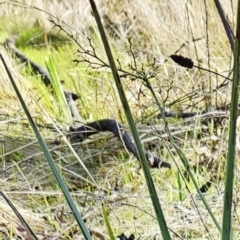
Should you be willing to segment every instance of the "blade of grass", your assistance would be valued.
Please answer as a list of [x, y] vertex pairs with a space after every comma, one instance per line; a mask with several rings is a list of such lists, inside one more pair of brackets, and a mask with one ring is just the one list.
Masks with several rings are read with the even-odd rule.
[[[192, 198], [192, 199], [195, 206], [196, 210], [198, 213], [204, 227], [209, 236], [209, 239], [214, 239], [211, 236], [210, 232], [208, 228], [207, 223], [205, 223], [204, 217], [203, 217], [198, 208], [198, 206], [195, 201], [193, 195], [192, 197], [192, 193], [190, 197]], [[178, 168], [178, 173], [181, 177], [183, 182], [185, 185], [185, 187], [188, 191], [190, 194], [190, 190], [182, 172], [178, 165], [176, 163], [177, 170]], [[174, 159], [174, 157], [168, 146], [169, 145], [165, 145], [165, 146], [168, 150], [170, 155], [171, 155], [172, 159]], [[221, 232], [220, 226], [219, 225], [217, 221], [216, 223], [215, 223], [220, 232]], [[213, 214], [213, 216], [215, 220], [216, 221], [215, 217], [214, 216]]]
[[233, 53], [234, 49], [234, 38], [233, 33], [229, 24], [229, 22], [228, 22], [224, 12], [219, 1], [220, 0], [214, 0], [215, 4], [219, 14], [225, 30], [232, 50]]
[[68, 74], [68, 76], [71, 80], [74, 87], [74, 89], [79, 96], [79, 100], [81, 104], [81, 116], [87, 115], [85, 114], [88, 112], [87, 109], [85, 102], [83, 101], [83, 97], [80, 93], [78, 89], [78, 87], [75, 80], [71, 74]]
[[144, 174], [148, 188], [157, 218], [162, 235], [164, 239], [171, 239], [165, 220], [160, 204], [155, 188], [149, 169], [146, 159], [138, 134], [131, 112], [126, 98], [120, 78], [118, 74], [114, 60], [112, 54], [105, 32], [94, 0], [89, 0], [95, 17], [102, 40], [108, 59], [112, 72], [118, 91], [123, 108], [129, 125], [135, 142], [137, 147], [144, 173]]
[[180, 203], [183, 199], [183, 194], [182, 179], [180, 174], [178, 171], [177, 180], [178, 185], [179, 197], [179, 198]]
[[13, 211], [23, 225], [28, 233], [32, 235], [36, 240], [38, 240], [37, 236], [35, 234], [27, 223], [15, 207], [5, 194], [0, 190], [0, 193], [4, 199], [6, 201]]
[[145, 79], [145, 82], [147, 87], [150, 91], [157, 105], [160, 110], [162, 116], [166, 127], [165, 126], [166, 131], [168, 134], [170, 141], [175, 149], [183, 164], [186, 170], [196, 189], [204, 205], [216, 226], [221, 233], [221, 228], [211, 209], [202, 193], [199, 188], [197, 183], [191, 170], [187, 159], [183, 152], [181, 150], [175, 143], [175, 142], [168, 127], [165, 116], [164, 111], [160, 104], [154, 91], [148, 79]]
[[62, 119], [65, 123], [66, 122], [70, 123], [72, 118], [71, 117], [70, 108], [69, 110], [68, 104], [65, 97], [60, 81], [57, 73], [52, 60], [50, 57], [45, 63], [51, 80], [51, 84], [56, 95], [56, 101], [58, 101], [59, 115]]
[[114, 235], [112, 230], [111, 225], [109, 221], [108, 214], [107, 216], [107, 211], [105, 206], [103, 203], [102, 208], [104, 220], [106, 224], [110, 240], [114, 240]]
[[232, 234], [232, 202], [233, 186], [234, 174], [235, 156], [236, 134], [236, 126], [238, 114], [238, 94], [239, 72], [239, 61], [240, 47], [239, 43], [240, 39], [240, 1], [238, 1], [237, 22], [236, 34], [234, 48], [234, 68], [232, 88], [231, 103], [230, 112], [229, 135], [228, 145], [227, 164], [226, 176], [225, 183], [224, 206], [223, 211], [222, 234], [222, 240], [228, 239], [232, 239], [231, 232]]
[[7, 73], [15, 91], [27, 117], [30, 124], [46, 157], [52, 170], [63, 193], [65, 197], [80, 228], [85, 238], [85, 239], [90, 240], [92, 239], [89, 232], [86, 227], [84, 222], [68, 190], [60, 174], [44, 141], [36, 126], [26, 105], [17, 86], [5, 61], [2, 55], [0, 53], [0, 57], [3, 63], [5, 69]]

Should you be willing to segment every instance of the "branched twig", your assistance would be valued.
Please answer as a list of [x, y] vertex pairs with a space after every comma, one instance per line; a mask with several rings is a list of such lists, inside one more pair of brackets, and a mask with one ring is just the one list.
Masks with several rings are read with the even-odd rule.
[[[75, 37], [66, 30], [65, 31], [64, 27], [59, 24], [52, 18], [48, 19], [54, 26], [54, 28], [58, 28], [60, 32], [61, 31], [62, 31], [71, 39], [77, 44], [79, 48], [77, 51], [79, 54], [80, 59], [74, 59], [73, 62], [78, 63], [82, 62], [86, 63], [93, 69], [106, 68], [110, 68], [109, 64], [104, 61], [98, 54], [94, 45], [93, 44], [92, 39], [87, 37], [86, 39], [88, 43], [89, 48], [88, 49], [80, 44], [78, 41], [77, 37]], [[124, 77], [128, 76], [129, 77], [133, 80], [139, 79], [143, 81], [143, 83], [146, 78], [149, 79], [154, 78], [158, 73], [159, 66], [156, 65], [156, 60], [154, 59], [152, 64], [151, 62], [150, 67], [147, 72], [145, 70], [142, 63], [141, 70], [139, 70], [136, 60], [136, 56], [133, 49], [132, 44], [130, 38], [129, 41], [129, 48], [130, 56], [131, 54], [133, 60], [133, 64], [129, 64], [128, 66], [130, 70], [130, 72], [122, 68], [120, 61], [118, 61], [119, 65], [117, 69], [119, 73], [124, 75]], [[98, 61], [96, 61], [92, 60], [94, 59]]]

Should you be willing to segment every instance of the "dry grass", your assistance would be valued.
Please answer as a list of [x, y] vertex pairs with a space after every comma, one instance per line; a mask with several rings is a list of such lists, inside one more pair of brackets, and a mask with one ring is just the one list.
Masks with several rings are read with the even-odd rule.
[[[136, 60], [141, 65], [148, 66], [155, 57], [159, 68], [158, 76], [150, 81], [161, 103], [168, 106], [178, 99], [190, 92], [197, 91], [197, 97], [172, 105], [173, 110], [204, 110], [207, 106], [222, 107], [229, 103], [229, 85], [211, 93], [224, 79], [195, 68], [187, 71], [171, 61], [168, 56], [176, 52], [184, 56], [192, 58], [195, 64], [228, 76], [231, 70], [232, 55], [227, 38], [214, 5], [207, 2], [208, 22], [206, 26], [206, 10], [204, 2], [166, 1], [97, 1], [116, 57], [120, 60], [122, 67], [130, 71], [128, 66], [134, 62], [129, 50], [128, 38], [131, 38]], [[117, 141], [108, 134], [103, 134], [75, 147], [97, 183], [93, 184], [64, 144], [52, 143], [58, 138], [55, 132], [43, 129], [42, 132], [69, 187], [89, 228], [97, 239], [108, 239], [105, 225], [102, 214], [102, 203], [107, 206], [112, 227], [116, 236], [123, 232], [127, 235], [134, 233], [137, 239], [161, 239], [159, 228], [154, 217], [151, 203], [142, 172], [137, 161], [127, 154]], [[1, 65], [0, 66], [0, 105], [1, 109], [0, 132], [3, 137], [1, 143], [2, 157], [1, 189], [5, 191], [41, 239], [81, 239], [81, 235], [57, 186], [42, 154], [29, 129], [21, 125], [26, 122], [24, 114]], [[169, 126], [175, 134], [176, 142], [182, 149], [192, 165], [196, 167], [195, 176], [200, 186], [212, 178], [212, 186], [205, 195], [220, 224], [222, 216], [222, 193], [228, 129], [226, 118], [217, 126], [211, 125], [215, 122], [207, 122], [206, 132], [202, 127], [202, 122], [196, 118], [190, 122], [169, 120]], [[67, 31], [73, 34], [78, 33], [80, 44], [87, 47], [87, 37], [91, 36], [100, 54], [105, 58], [89, 3], [85, 0], [80, 3], [73, 1], [53, 1], [34, 0], [17, 2], [8, 0], [1, 4], [0, 13], [3, 23], [0, 29], [1, 42], [9, 35], [24, 32], [25, 28], [30, 28], [39, 20], [43, 32], [49, 34], [52, 28], [45, 11], [68, 24]], [[172, 233], [173, 239], [179, 239], [178, 235], [185, 239], [219, 239], [220, 235], [203, 205], [198, 198], [191, 183], [187, 182], [191, 192], [185, 187], [179, 189], [176, 170], [174, 166], [172, 171], [161, 170], [152, 172], [159, 197], [169, 228], [177, 234]], [[77, 89], [86, 107], [80, 106], [81, 112], [86, 119], [114, 118], [125, 121], [115, 88], [108, 69], [86, 70], [84, 64], [74, 66], [66, 63], [76, 58], [74, 47], [65, 56], [61, 49], [49, 50], [49, 54], [56, 55], [56, 67], [66, 82], [68, 88], [73, 89], [69, 75], [75, 80]], [[160, 120], [155, 117], [158, 112], [152, 97], [139, 79], [134, 81], [129, 78], [123, 78], [128, 98], [136, 120], [144, 145], [156, 154], [172, 162], [175, 160], [180, 169], [184, 171], [179, 159], [175, 156], [171, 158], [166, 146], [172, 149]], [[36, 88], [36, 79], [32, 77], [27, 78], [2, 47], [1, 52], [14, 75], [32, 113], [40, 123], [49, 123], [49, 118], [43, 114], [42, 108], [57, 122], [57, 115], [54, 111], [57, 107], [54, 101], [43, 86]], [[2, 200], [0, 206], [0, 229], [2, 239], [23, 235], [17, 219]], [[234, 215], [235, 239], [239, 238], [238, 181], [239, 166], [236, 166], [236, 192], [234, 196]], [[232, 9], [228, 0], [220, 1], [233, 27], [235, 17], [235, 0]], [[35, 51], [41, 55], [41, 51], [26, 48], [29, 54], [36, 57]], [[40, 92], [39, 88], [46, 99], [38, 102]], [[25, 3], [43, 10], [43, 12], [23, 5]], [[184, 197], [183, 201], [178, 200], [180, 191]], [[45, 59], [35, 59], [43, 64]], [[22, 19], [16, 22], [15, 18]]]

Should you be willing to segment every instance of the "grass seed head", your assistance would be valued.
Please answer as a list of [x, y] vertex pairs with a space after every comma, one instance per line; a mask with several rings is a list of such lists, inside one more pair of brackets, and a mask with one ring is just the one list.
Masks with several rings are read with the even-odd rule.
[[191, 59], [184, 57], [180, 55], [171, 55], [170, 58], [171, 56], [172, 60], [178, 64], [183, 67], [189, 68], [193, 68], [194, 64], [193, 66], [193, 61]]

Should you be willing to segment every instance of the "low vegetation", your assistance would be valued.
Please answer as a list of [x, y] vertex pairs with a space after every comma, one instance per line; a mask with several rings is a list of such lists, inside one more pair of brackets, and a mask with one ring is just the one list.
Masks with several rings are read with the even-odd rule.
[[[172, 164], [172, 169], [151, 169], [151, 173], [168, 228], [172, 239], [220, 239], [221, 233], [206, 208], [181, 160], [175, 146], [184, 153], [199, 189], [203, 194], [208, 205], [220, 226], [222, 222], [224, 190], [231, 96], [231, 83], [233, 59], [230, 45], [218, 13], [214, 4], [205, 2], [163, 1], [112, 1], [99, 1], [98, 6], [115, 60], [118, 72], [144, 148]], [[72, 196], [93, 239], [111, 239], [111, 232], [115, 238], [123, 233], [127, 236], [134, 234], [135, 239], [162, 239], [141, 165], [124, 147], [120, 141], [110, 133], [101, 133], [73, 146], [79, 157], [74, 155], [62, 136], [68, 137], [69, 129], [74, 123], [55, 94], [57, 90], [46, 86], [27, 64], [21, 63], [4, 45], [6, 38], [14, 39], [17, 48], [30, 59], [46, 69], [56, 72], [57, 78], [64, 89], [78, 94], [79, 98], [76, 102], [83, 123], [95, 121], [106, 118], [115, 119], [128, 127], [126, 119], [89, 1], [85, 0], [78, 3], [73, 1], [31, 1], [30, 5], [24, 1], [5, 1], [0, 4], [0, 40], [2, 44], [0, 51], [12, 73], [27, 106]], [[8, 197], [35, 233], [39, 239], [82, 239], [82, 234], [56, 181], [41, 149], [34, 135], [2, 64], [0, 70], [0, 137], [1, 189]], [[25, 239], [32, 239], [5, 200], [0, 199], [0, 239], [17, 239], [21, 236]], [[239, 239], [239, 212], [238, 208], [239, 166], [235, 165], [235, 172], [233, 202], [233, 239]], [[227, 1], [221, 1], [233, 29], [235, 25], [237, 0], [231, 4]], [[172, 60], [171, 55], [180, 55], [192, 59], [195, 67], [188, 69], [181, 67]], [[176, 117], [180, 113], [197, 113], [187, 118]], [[239, 141], [237, 135], [237, 144], [236, 159], [239, 159]], [[167, 113], [176, 113], [174, 117], [167, 117]], [[161, 113], [161, 109], [166, 112], [166, 118]]]

